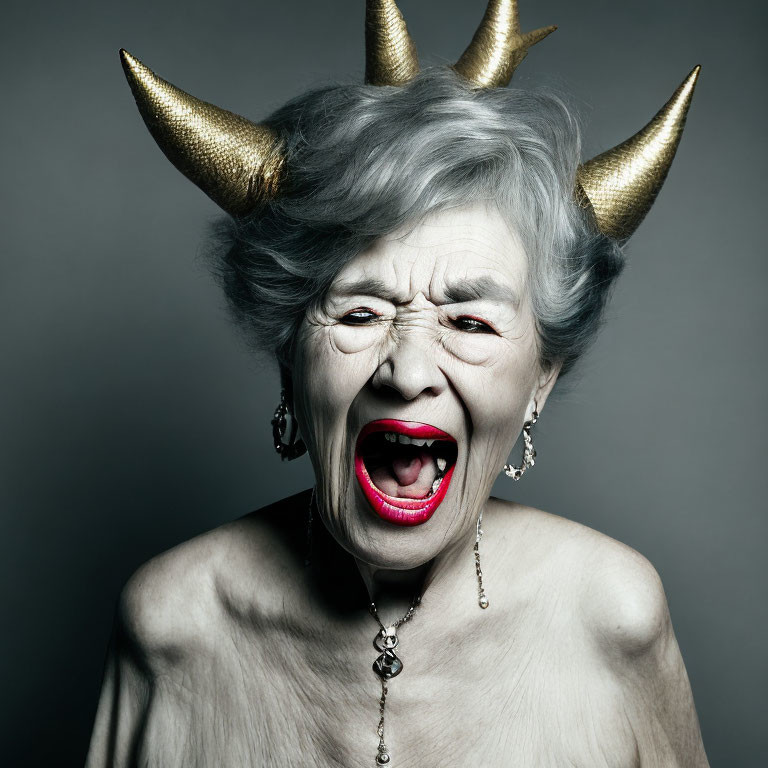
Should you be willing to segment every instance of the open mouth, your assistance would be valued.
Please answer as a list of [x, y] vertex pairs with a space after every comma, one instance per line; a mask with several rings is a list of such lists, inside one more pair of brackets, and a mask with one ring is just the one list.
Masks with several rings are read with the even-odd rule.
[[390, 419], [372, 421], [362, 429], [355, 449], [355, 473], [366, 499], [377, 514], [387, 521], [401, 525], [417, 525], [427, 521], [434, 513], [447, 494], [457, 457], [457, 442], [451, 435], [431, 425]]

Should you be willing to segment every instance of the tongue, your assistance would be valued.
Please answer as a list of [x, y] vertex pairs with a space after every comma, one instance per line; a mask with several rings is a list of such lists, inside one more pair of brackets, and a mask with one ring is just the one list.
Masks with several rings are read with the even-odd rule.
[[428, 450], [424, 449], [417, 450], [409, 449], [401, 455], [393, 458], [389, 465], [380, 466], [371, 473], [371, 479], [378, 488], [388, 495], [403, 498], [424, 498], [430, 493], [432, 485], [437, 475], [437, 468], [434, 458]]
[[423, 466], [425, 463], [420, 455], [409, 457], [395, 458], [391, 463], [391, 467], [394, 475], [398, 482], [402, 486], [409, 486], [415, 483], [418, 479]]

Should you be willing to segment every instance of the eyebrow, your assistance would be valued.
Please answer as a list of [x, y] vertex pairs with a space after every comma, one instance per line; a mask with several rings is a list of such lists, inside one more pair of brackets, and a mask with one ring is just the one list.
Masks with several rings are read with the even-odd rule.
[[[448, 283], [443, 293], [444, 301], [439, 303], [458, 304], [478, 300], [490, 300], [511, 303], [516, 309], [519, 305], [519, 297], [511, 286], [505, 285], [488, 276], [482, 276]], [[389, 301], [393, 300], [391, 287], [384, 281], [374, 278], [361, 278], [361, 279], [341, 282], [332, 288], [330, 292], [343, 296], [365, 295], [377, 297]]]
[[481, 276], [447, 284], [444, 294], [447, 303], [462, 303], [477, 300], [492, 300], [512, 303], [515, 307], [519, 306], [519, 298], [516, 293], [511, 287], [498, 282], [489, 276]]
[[363, 295], [374, 296], [390, 301], [392, 292], [391, 287], [381, 280], [373, 278], [359, 278], [361, 279], [350, 281], [343, 281], [331, 287], [331, 292], [339, 295], [346, 296]]

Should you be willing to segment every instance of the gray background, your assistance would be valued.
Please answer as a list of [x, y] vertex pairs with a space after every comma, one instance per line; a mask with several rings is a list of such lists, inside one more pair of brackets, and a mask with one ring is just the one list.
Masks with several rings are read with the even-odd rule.
[[[248, 356], [234, 336], [200, 255], [215, 207], [164, 160], [138, 117], [118, 63], [117, 48], [123, 45], [166, 78], [205, 99], [256, 119], [309, 85], [363, 76], [363, 1], [138, 0], [130, 3], [5, 3], [3, 16], [2, 229], [0, 428], [2, 521], [0, 568], [3, 764], [78, 766], [86, 749], [116, 597], [123, 581], [142, 561], [182, 540], [312, 483], [307, 459], [283, 466], [271, 450], [268, 419], [278, 397], [277, 377]], [[766, 212], [765, 5], [744, 1], [650, 0], [646, 2], [522, 0], [523, 29], [556, 22], [561, 28], [531, 53], [514, 80], [522, 87], [546, 85], [568, 93], [585, 117], [586, 152], [591, 156], [641, 128], [696, 62], [704, 66], [684, 140], [658, 204], [630, 244], [630, 263], [609, 308], [608, 325], [578, 374], [547, 409], [535, 432], [540, 461], [519, 485], [499, 481], [497, 491], [590, 525], [637, 548], [655, 564], [664, 582], [698, 707], [706, 746], [713, 766], [764, 766], [767, 752], [765, 647], [766, 439], [766, 270], [762, 231]], [[443, 63], [458, 58], [483, 13], [484, 0], [402, 0], [401, 5], [424, 59]]]

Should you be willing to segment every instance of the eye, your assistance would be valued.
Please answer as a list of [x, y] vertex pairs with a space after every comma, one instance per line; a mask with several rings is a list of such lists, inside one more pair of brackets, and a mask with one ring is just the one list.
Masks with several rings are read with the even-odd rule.
[[366, 308], [358, 308], [343, 316], [340, 321], [345, 324], [350, 325], [360, 325], [368, 323], [378, 319], [379, 315], [371, 310]]
[[471, 333], [480, 333], [495, 334], [496, 332], [490, 325], [476, 318], [469, 316], [461, 316], [452, 321], [454, 325], [458, 330]]

